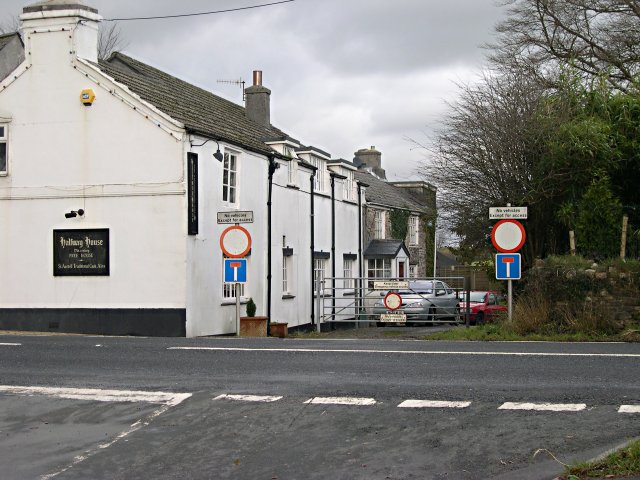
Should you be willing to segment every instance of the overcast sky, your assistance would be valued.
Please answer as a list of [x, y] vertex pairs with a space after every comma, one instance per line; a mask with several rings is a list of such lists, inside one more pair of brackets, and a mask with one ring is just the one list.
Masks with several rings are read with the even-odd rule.
[[[253, 70], [263, 70], [263, 84], [271, 90], [272, 123], [303, 143], [323, 149], [337, 158], [352, 160], [354, 151], [375, 145], [383, 154], [383, 165], [390, 180], [405, 180], [414, 178], [423, 153], [412, 149], [407, 136], [423, 140], [433, 132], [446, 112], [445, 101], [454, 99], [457, 93], [456, 82], [472, 82], [484, 63], [483, 43], [491, 40], [494, 26], [504, 11], [493, 0], [296, 0], [290, 3], [243, 11], [178, 19], [120, 22], [122, 35], [128, 43], [125, 53], [237, 103], [242, 103], [241, 87], [216, 82], [241, 78], [250, 85]], [[106, 19], [128, 17], [195, 13], [268, 3], [272, 0], [84, 0]], [[7, 22], [36, 0], [1, 0], [0, 5], [0, 22]]]

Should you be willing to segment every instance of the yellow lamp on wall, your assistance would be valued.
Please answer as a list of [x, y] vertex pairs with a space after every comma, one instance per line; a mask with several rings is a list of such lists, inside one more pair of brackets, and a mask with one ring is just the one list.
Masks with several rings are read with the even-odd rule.
[[92, 89], [86, 89], [82, 90], [80, 98], [83, 105], [87, 106], [91, 106], [93, 103], [95, 99], [95, 94]]

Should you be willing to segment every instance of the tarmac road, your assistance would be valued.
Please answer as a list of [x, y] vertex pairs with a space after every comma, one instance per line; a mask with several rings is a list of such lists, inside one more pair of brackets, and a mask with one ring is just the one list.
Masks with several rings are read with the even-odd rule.
[[2, 478], [119, 479], [153, 478], [240, 479], [551, 479], [563, 469], [550, 455], [563, 462], [589, 458], [640, 435], [640, 344], [487, 343], [441, 342], [362, 339], [351, 340], [253, 339], [167, 339], [66, 336], [8, 336], [0, 336], [0, 470]]

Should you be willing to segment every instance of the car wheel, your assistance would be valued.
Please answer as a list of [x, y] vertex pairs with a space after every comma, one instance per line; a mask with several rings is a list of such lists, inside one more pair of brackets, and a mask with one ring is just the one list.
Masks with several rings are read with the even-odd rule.
[[428, 313], [428, 317], [431, 322], [434, 323], [436, 322], [436, 310], [434, 305], [430, 306]]
[[454, 322], [453, 320], [452, 324], [455, 325], [462, 323], [462, 316], [461, 311], [459, 307], [457, 307], [455, 308], [454, 317]]
[[484, 324], [484, 313], [482, 312], [478, 312], [475, 316], [475, 324], [480, 325]]
[[385, 327], [386, 325], [386, 323], [384, 322], [376, 322], [376, 326], [379, 327]]

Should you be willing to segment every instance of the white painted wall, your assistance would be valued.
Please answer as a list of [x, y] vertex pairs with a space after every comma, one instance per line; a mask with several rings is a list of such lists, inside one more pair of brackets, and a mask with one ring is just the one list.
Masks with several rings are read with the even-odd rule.
[[[0, 178], [0, 277], [7, 280], [0, 291], [0, 307], [80, 308], [185, 308], [185, 238], [186, 234], [183, 151], [179, 128], [173, 125], [175, 137], [152, 123], [137, 111], [107, 91], [108, 80], [101, 87], [96, 81], [100, 74], [74, 60], [69, 54], [69, 31], [34, 34], [25, 40], [31, 54], [17, 79], [6, 78], [0, 93], [0, 110], [11, 115], [8, 176]], [[95, 228], [110, 228], [111, 254], [111, 275], [107, 277], [52, 277], [52, 230], [58, 228]], [[80, 91], [92, 87], [97, 97], [92, 107], [85, 107], [80, 101]], [[87, 212], [84, 218], [65, 219], [63, 213], [81, 208]], [[82, 71], [92, 73], [88, 78]]]

